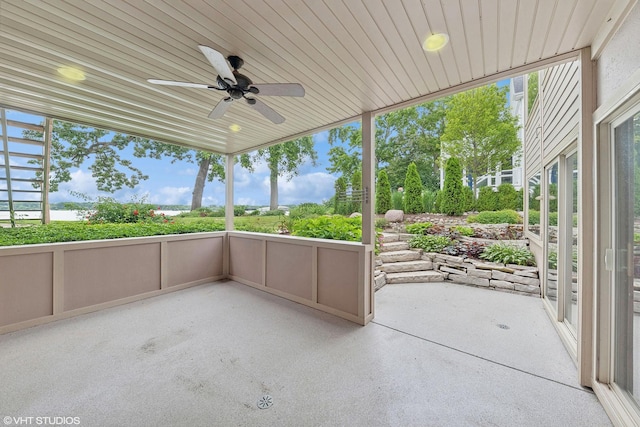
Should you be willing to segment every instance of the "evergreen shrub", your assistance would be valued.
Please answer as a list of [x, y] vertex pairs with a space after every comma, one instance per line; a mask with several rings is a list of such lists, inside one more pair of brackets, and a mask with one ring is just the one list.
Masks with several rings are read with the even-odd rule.
[[423, 188], [420, 176], [418, 172], [416, 164], [412, 162], [409, 164], [406, 175], [404, 190], [405, 191], [404, 198], [404, 213], [414, 214], [423, 212], [422, 199], [422, 192]]
[[498, 203], [498, 196], [492, 187], [485, 186], [480, 188], [476, 205], [476, 209], [481, 212], [484, 211], [495, 211], [499, 208]]
[[376, 186], [376, 203], [375, 210], [377, 214], [384, 214], [392, 208], [391, 199], [391, 189], [388, 176], [385, 170], [383, 168], [378, 174]]
[[443, 214], [458, 216], [465, 212], [465, 198], [462, 181], [462, 168], [458, 159], [454, 157], [450, 157], [445, 164], [445, 173], [444, 186], [442, 192], [443, 193], [441, 201], [440, 210]]
[[517, 210], [522, 203], [518, 201], [518, 198], [521, 197], [519, 193], [515, 189], [512, 184], [508, 183], [504, 183], [499, 185], [497, 190], [497, 206], [501, 209], [508, 209]]

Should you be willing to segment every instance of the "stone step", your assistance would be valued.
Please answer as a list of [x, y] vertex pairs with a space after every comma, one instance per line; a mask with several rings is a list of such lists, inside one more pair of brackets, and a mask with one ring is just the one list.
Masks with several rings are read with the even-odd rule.
[[398, 242], [394, 242], [384, 243], [380, 248], [381, 252], [387, 252], [404, 250], [408, 250], [410, 245], [406, 242], [396, 241]]
[[444, 281], [444, 276], [442, 273], [435, 271], [421, 271], [417, 272], [409, 272], [387, 273], [386, 278], [386, 284], [408, 283], [437, 282]]
[[384, 233], [383, 231], [381, 240], [383, 244], [388, 243], [394, 242], [398, 242], [399, 241], [399, 237], [398, 234], [394, 233]]
[[379, 266], [379, 270], [389, 273], [405, 272], [424, 271], [433, 270], [433, 263], [429, 261], [421, 260], [417, 260], [415, 261], [408, 261], [388, 263], [381, 266]]
[[398, 251], [386, 252], [381, 252], [379, 256], [383, 263], [390, 263], [406, 261], [413, 261], [421, 259], [421, 254], [419, 251], [405, 250]]

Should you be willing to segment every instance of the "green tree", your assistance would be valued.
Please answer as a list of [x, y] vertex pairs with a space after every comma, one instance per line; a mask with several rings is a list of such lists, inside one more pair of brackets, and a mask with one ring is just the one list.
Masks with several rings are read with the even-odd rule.
[[[431, 190], [438, 189], [439, 169], [438, 160], [440, 153], [440, 137], [443, 131], [447, 97], [437, 101], [430, 102], [377, 116], [375, 120], [375, 143], [376, 171], [385, 166], [392, 189], [403, 186], [407, 168], [410, 162], [416, 163], [421, 179]], [[329, 153], [330, 166], [326, 169], [332, 173], [339, 173], [348, 178], [357, 170], [361, 168], [361, 149], [362, 139], [360, 126], [349, 124], [344, 126], [330, 130], [328, 140], [331, 146]]]
[[462, 169], [459, 160], [453, 156], [447, 159], [445, 166], [445, 173], [444, 184], [442, 192], [440, 207], [440, 211], [447, 215], [462, 215], [465, 210], [465, 196], [463, 191], [462, 176]]
[[415, 163], [410, 163], [407, 170], [404, 185], [404, 209], [405, 213], [420, 213], [423, 211], [422, 200], [422, 191], [423, 189], [421, 180]]
[[335, 180], [334, 185], [335, 190], [334, 203], [334, 214], [343, 214], [346, 212], [345, 205], [345, 201], [347, 186], [346, 180], [344, 176], [340, 176]]
[[391, 209], [391, 188], [389, 182], [388, 176], [385, 169], [379, 171], [377, 178], [376, 193], [376, 205], [375, 209], [377, 214], [384, 214]]
[[446, 126], [442, 137], [444, 151], [452, 157], [457, 157], [460, 161], [462, 166], [473, 179], [473, 189], [476, 193], [478, 178], [504, 163], [509, 163], [520, 147], [520, 142], [517, 136], [518, 127], [517, 118], [511, 114], [506, 104], [506, 87], [499, 88], [495, 85], [489, 85], [454, 95], [451, 100], [446, 112]]
[[[189, 149], [153, 140], [123, 134], [64, 121], [54, 120], [51, 138], [50, 167], [50, 174], [49, 179], [51, 192], [58, 192], [59, 184], [71, 181], [71, 168], [79, 168], [87, 162], [89, 171], [96, 181], [97, 189], [106, 192], [114, 192], [125, 187], [134, 188], [139, 182], [149, 178], [140, 169], [134, 166], [131, 161], [122, 157], [122, 150], [132, 144], [134, 157], [160, 159], [166, 156], [176, 160], [190, 158]], [[24, 132], [26, 138], [41, 139], [43, 134], [28, 130]], [[42, 179], [42, 173], [38, 173], [38, 178]]]
[[316, 165], [317, 157], [317, 153], [314, 148], [313, 140], [311, 136], [306, 136], [258, 150], [254, 155], [244, 155], [240, 157], [240, 162], [242, 166], [253, 172], [255, 163], [263, 159], [267, 164], [270, 172], [270, 210], [276, 210], [278, 207], [278, 182], [279, 176], [289, 180], [298, 175], [300, 166], [307, 161], [310, 161], [312, 165]]

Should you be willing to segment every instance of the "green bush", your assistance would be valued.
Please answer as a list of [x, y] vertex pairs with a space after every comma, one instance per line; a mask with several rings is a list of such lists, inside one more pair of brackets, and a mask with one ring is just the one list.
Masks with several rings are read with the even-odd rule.
[[303, 203], [295, 207], [291, 208], [289, 216], [290, 218], [297, 219], [319, 216], [327, 214], [327, 208], [326, 206], [314, 203]]
[[171, 222], [113, 223], [93, 224], [74, 222], [59, 222], [43, 225], [3, 229], [0, 235], [0, 246], [6, 246], [34, 244], [94, 240], [134, 237], [202, 232], [221, 231], [225, 229], [224, 222], [201, 221], [196, 220], [192, 222], [181, 222], [177, 223]]
[[401, 192], [393, 192], [392, 195], [392, 205], [393, 209], [398, 210], [404, 210], [403, 193]]
[[516, 210], [523, 203], [517, 199], [521, 197], [515, 189], [512, 184], [508, 183], [504, 183], [499, 185], [497, 190], [497, 207], [504, 209], [509, 209]]
[[557, 226], [558, 224], [558, 212], [550, 212], [548, 216], [549, 227], [550, 226]]
[[475, 215], [470, 215], [466, 218], [468, 223], [495, 224], [501, 224], [505, 223], [512, 224], [517, 224], [521, 222], [521, 218], [519, 214], [515, 211], [511, 210], [502, 210], [500, 211], [486, 211], [480, 212]]
[[528, 224], [531, 225], [539, 225], [540, 223], [540, 212], [536, 210], [529, 210], [528, 213]]
[[422, 197], [423, 207], [425, 212], [430, 213], [437, 213], [436, 206], [436, 201], [437, 191], [424, 190]]
[[278, 210], [271, 210], [265, 211], [260, 213], [260, 215], [267, 216], [278, 216], [283, 215], [286, 213], [282, 210], [276, 209]]
[[384, 218], [376, 218], [374, 223], [376, 229], [380, 229], [381, 230], [387, 227], [388, 223], [388, 221]]
[[476, 205], [477, 210], [481, 212], [484, 211], [496, 211], [498, 208], [498, 196], [496, 192], [490, 187], [486, 186], [480, 188]]
[[162, 222], [170, 218], [165, 218], [164, 214], [158, 216], [155, 212], [157, 206], [145, 203], [144, 200], [133, 200], [128, 203], [121, 203], [110, 197], [99, 197], [86, 217], [89, 222], [96, 223], [118, 223], [157, 222]]
[[519, 247], [506, 245], [501, 243], [497, 243], [486, 247], [480, 256], [481, 258], [489, 261], [507, 264], [526, 265], [535, 265], [535, 260], [533, 254], [528, 249]]
[[420, 223], [416, 223], [407, 225], [406, 228], [407, 233], [414, 234], [425, 234], [425, 231], [432, 227], [434, 223], [428, 222], [422, 222]]
[[451, 230], [463, 236], [471, 237], [475, 234], [474, 229], [470, 227], [459, 225], [455, 226], [451, 226]]
[[556, 251], [550, 251], [548, 254], [548, 261], [547, 259], [549, 269], [557, 269], [557, 267], [558, 255]]
[[476, 203], [474, 194], [472, 188], [468, 187], [467, 185], [463, 186], [464, 204], [464, 211], [466, 212], [470, 212], [475, 210], [475, 205]]
[[247, 207], [243, 205], [237, 205], [239, 206], [234, 206], [234, 216], [244, 216], [247, 209]]
[[409, 244], [411, 248], [418, 248], [423, 250], [427, 252], [434, 252], [438, 253], [448, 246], [452, 245], [452, 240], [446, 236], [428, 235], [417, 235], [410, 240]]
[[524, 189], [522, 188], [516, 192], [518, 193], [517, 200], [517, 204], [515, 208], [515, 210], [519, 211], [523, 211], [524, 207]]
[[442, 192], [443, 193], [440, 206], [440, 211], [445, 214], [458, 216], [465, 212], [465, 198], [462, 181], [462, 168], [458, 159], [454, 157], [450, 157], [445, 164], [445, 175], [444, 184]]
[[423, 188], [420, 176], [418, 172], [416, 164], [412, 162], [408, 167], [405, 180], [404, 195], [404, 213], [414, 214], [423, 212], [422, 199], [422, 192]]
[[442, 203], [443, 196], [443, 192], [441, 190], [436, 192], [435, 202], [434, 207], [434, 213], [442, 213], [441, 207]]
[[362, 229], [361, 217], [352, 218], [348, 218], [341, 216], [322, 216], [322, 217], [302, 219], [295, 222], [292, 227], [291, 234], [297, 236], [327, 239], [353, 241], [361, 241]]
[[391, 189], [388, 176], [385, 170], [381, 169], [378, 174], [376, 186], [376, 199], [375, 212], [378, 214], [383, 214], [390, 210], [392, 205], [391, 202]]

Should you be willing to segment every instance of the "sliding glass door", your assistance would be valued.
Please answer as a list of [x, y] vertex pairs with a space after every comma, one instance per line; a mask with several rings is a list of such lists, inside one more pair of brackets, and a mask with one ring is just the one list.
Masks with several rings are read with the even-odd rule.
[[607, 268], [611, 273], [612, 280], [613, 360], [613, 377], [615, 385], [634, 401], [640, 405], [640, 113], [637, 108], [635, 114], [613, 123], [612, 166], [613, 200], [612, 207], [613, 228], [611, 239], [611, 248], [607, 252]]

